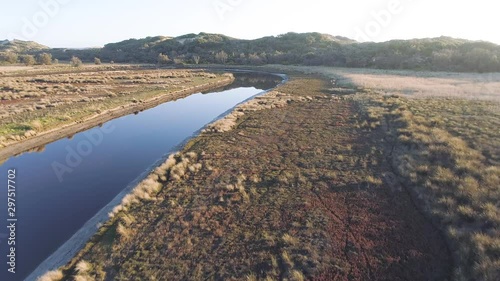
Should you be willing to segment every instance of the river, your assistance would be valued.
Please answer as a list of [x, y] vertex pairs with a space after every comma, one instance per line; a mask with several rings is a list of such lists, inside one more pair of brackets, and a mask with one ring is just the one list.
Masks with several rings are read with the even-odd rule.
[[98, 224], [104, 221], [109, 210], [120, 201], [123, 196], [162, 159], [172, 152], [180, 148], [185, 141], [194, 136], [207, 124], [222, 116], [238, 104], [264, 91], [274, 87], [282, 81], [282, 77], [252, 73], [235, 73], [236, 81], [229, 86], [206, 93], [198, 93], [182, 99], [165, 103], [139, 113], [121, 117], [108, 122], [103, 125], [51, 143], [41, 148], [10, 158], [0, 166], [0, 207], [0, 239], [1, 261], [5, 261], [11, 246], [7, 245], [10, 233], [7, 220], [7, 182], [8, 170], [15, 169], [16, 204], [15, 255], [15, 274], [9, 273], [6, 261], [0, 264], [0, 280], [34, 280], [39, 273], [56, 265], [64, 264], [94, 233]]

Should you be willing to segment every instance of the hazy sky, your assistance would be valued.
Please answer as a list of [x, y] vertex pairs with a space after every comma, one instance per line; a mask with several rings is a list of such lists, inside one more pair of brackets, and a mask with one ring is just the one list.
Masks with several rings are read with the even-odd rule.
[[500, 23], [496, 1], [487, 0], [463, 1], [399, 0], [379, 0], [321, 1], [317, 0], [299, 1], [253, 0], [103, 0], [0, 0], [2, 7], [0, 14], [0, 39], [14, 39], [32, 40], [53, 47], [85, 47], [98, 46], [131, 38], [139, 38], [158, 35], [173, 36], [199, 32], [222, 33], [236, 38], [252, 39], [270, 35], [279, 35], [290, 31], [297, 32], [309, 32], [313, 31], [349, 37], [361, 41], [385, 41], [393, 39], [436, 37], [443, 35], [475, 40], [485, 40], [500, 44], [500, 33], [497, 29]]

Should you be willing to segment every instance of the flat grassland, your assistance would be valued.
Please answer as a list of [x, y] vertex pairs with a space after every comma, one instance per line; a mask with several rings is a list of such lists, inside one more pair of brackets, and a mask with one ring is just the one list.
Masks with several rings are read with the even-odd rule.
[[97, 120], [93, 126], [108, 120], [99, 117], [114, 115], [115, 118], [134, 109], [138, 111], [157, 103], [181, 97], [190, 93], [209, 87], [215, 87], [226, 80], [226, 85], [232, 81], [229, 76], [218, 74], [213, 74], [202, 71], [157, 69], [153, 70], [130, 66], [87, 67], [80, 69], [54, 68], [4, 71], [0, 78], [0, 148], [29, 139], [52, 130], [60, 130], [63, 126], [88, 123], [89, 119]]
[[500, 73], [487, 73], [483, 74], [475, 73], [426, 72], [397, 70], [356, 69], [321, 67], [293, 67], [281, 66], [277, 68], [290, 71], [291, 70], [322, 75], [326, 77], [337, 79], [336, 85], [343, 88], [351, 88], [359, 90], [368, 89], [384, 95], [390, 95], [395, 94], [415, 99], [436, 98], [455, 98], [465, 100], [500, 101]]
[[447, 280], [453, 271], [451, 255], [442, 233], [417, 209], [388, 157], [392, 147], [388, 145], [384, 128], [373, 124], [364, 102], [352, 96], [332, 95], [330, 79], [321, 79], [316, 76], [294, 76], [290, 82], [265, 95], [237, 108], [232, 114], [208, 127], [201, 135], [188, 143], [182, 152], [172, 155], [115, 208], [110, 219], [71, 263], [59, 270], [47, 273], [41, 280], [127, 280], [131, 277], [141, 280]]

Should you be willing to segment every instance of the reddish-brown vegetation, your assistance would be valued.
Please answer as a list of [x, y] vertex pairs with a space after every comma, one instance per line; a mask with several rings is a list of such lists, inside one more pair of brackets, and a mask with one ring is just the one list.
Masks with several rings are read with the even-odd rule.
[[[133, 278], [140, 280], [306, 280], [445, 280], [450, 277], [451, 259], [445, 243], [437, 231], [413, 205], [408, 194], [398, 181], [386, 157], [386, 147], [382, 127], [363, 125], [369, 118], [356, 102], [325, 94], [325, 81], [297, 78], [276, 90], [288, 95], [302, 97], [282, 107], [262, 109], [237, 116], [230, 130], [223, 132], [207, 132], [189, 142], [182, 155], [154, 172], [163, 186], [150, 200], [141, 200], [114, 214], [112, 220], [64, 270], [67, 280], [78, 274], [75, 266], [82, 259], [89, 263], [87, 275], [98, 280], [119, 280]], [[181, 173], [174, 170], [177, 165], [182, 165]], [[182, 164], [189, 157], [189, 164]]]

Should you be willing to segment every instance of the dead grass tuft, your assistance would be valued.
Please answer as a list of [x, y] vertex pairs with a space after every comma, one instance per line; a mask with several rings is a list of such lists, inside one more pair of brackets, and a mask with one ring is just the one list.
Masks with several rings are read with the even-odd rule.
[[37, 279], [37, 281], [57, 281], [62, 280], [64, 276], [61, 270], [53, 270], [55, 271], [50, 271], [46, 273]]
[[76, 270], [79, 274], [83, 274], [87, 273], [92, 269], [92, 265], [88, 262], [84, 260], [80, 260], [82, 261], [78, 262], [75, 268]]
[[247, 102], [236, 107], [236, 109], [223, 118], [207, 126], [204, 130], [204, 132], [211, 132], [218, 133], [231, 131], [237, 124], [239, 118], [245, 115], [245, 112], [253, 112], [268, 109], [284, 107], [293, 102], [304, 102], [312, 100], [301, 96], [295, 96], [275, 91], [270, 91]]

